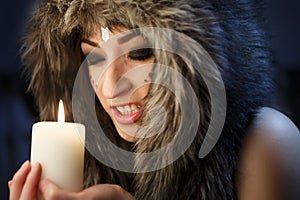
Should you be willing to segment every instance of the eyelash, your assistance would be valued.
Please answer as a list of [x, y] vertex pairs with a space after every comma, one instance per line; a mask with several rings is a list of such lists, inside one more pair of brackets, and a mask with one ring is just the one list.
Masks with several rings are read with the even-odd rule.
[[134, 50], [128, 53], [128, 57], [133, 60], [143, 61], [144, 60], [148, 59], [153, 56], [153, 49], [149, 48], [142, 48], [144, 49], [140, 49]]
[[[128, 53], [128, 58], [132, 60], [141, 61], [146, 60], [153, 56], [153, 49], [149, 48], [142, 48], [144, 49], [140, 49], [134, 50]], [[105, 58], [99, 55], [97, 55], [89, 54], [86, 58], [88, 65], [95, 65], [101, 62], [105, 61]]]

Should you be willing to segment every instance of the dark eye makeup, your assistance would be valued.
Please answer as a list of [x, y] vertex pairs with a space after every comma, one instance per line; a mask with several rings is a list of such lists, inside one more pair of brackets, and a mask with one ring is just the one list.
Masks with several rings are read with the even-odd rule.
[[89, 53], [86, 57], [86, 58], [88, 65], [95, 65], [100, 63], [101, 62], [105, 61], [105, 57], [102, 56], [96, 53]]
[[142, 49], [137, 49], [129, 52], [128, 55], [129, 58], [133, 60], [135, 60], [142, 61], [147, 59], [153, 56], [153, 49], [151, 48], [140, 48]]
[[[153, 49], [151, 48], [143, 48], [139, 49], [133, 50], [127, 53], [128, 58], [132, 60], [141, 61], [146, 60], [152, 57], [153, 55]], [[90, 65], [94, 65], [99, 64], [104, 61], [105, 61], [106, 58], [100, 54], [91, 52], [86, 56], [87, 64]]]

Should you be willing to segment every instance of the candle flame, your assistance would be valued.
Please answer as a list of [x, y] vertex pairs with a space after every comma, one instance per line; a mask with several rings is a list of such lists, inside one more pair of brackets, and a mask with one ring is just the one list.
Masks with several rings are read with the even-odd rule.
[[62, 100], [59, 101], [58, 116], [58, 122], [60, 123], [64, 123], [65, 121], [65, 116], [63, 102]]

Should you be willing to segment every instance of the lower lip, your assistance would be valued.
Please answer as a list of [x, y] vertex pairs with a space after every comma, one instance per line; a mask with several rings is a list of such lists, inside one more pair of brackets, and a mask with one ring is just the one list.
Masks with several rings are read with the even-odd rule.
[[123, 124], [130, 124], [135, 123], [141, 116], [143, 108], [142, 110], [142, 108], [138, 109], [136, 113], [128, 115], [122, 115], [116, 108], [112, 108], [112, 113], [114, 118], [118, 123]]

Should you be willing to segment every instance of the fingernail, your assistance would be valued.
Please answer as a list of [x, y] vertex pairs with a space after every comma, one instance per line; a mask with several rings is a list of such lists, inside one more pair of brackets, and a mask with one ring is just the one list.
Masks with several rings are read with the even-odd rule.
[[37, 163], [33, 163], [32, 166], [32, 170], [35, 171], [39, 168], [40, 164], [39, 162], [35, 162]]
[[22, 168], [29, 164], [29, 161], [28, 160], [24, 162], [21, 167]]
[[8, 187], [10, 188], [12, 184], [12, 180], [8, 181]]
[[25, 161], [17, 171], [13, 177], [12, 179], [14, 180], [15, 178], [21, 175], [23, 175], [29, 173], [30, 169], [30, 163], [27, 159], [27, 161]]
[[20, 171], [22, 172], [27, 170], [30, 166], [30, 162], [28, 160], [26, 161], [25, 161], [22, 165], [19, 170]]

